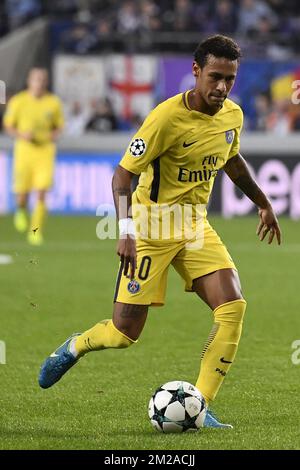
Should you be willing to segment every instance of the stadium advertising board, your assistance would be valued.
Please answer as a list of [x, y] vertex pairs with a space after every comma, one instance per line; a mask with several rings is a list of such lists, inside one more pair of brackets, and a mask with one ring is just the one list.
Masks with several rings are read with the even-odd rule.
[[[291, 156], [280, 158], [276, 158], [267, 155], [261, 156], [255, 155], [247, 155], [247, 162], [256, 180], [260, 186], [272, 203], [277, 215], [286, 214], [294, 219], [300, 219], [300, 164], [298, 156]], [[210, 205], [210, 211], [219, 212], [225, 217], [230, 217], [249, 214], [255, 210], [254, 204], [232, 183], [224, 172], [221, 172], [216, 181]]]
[[[114, 169], [122, 156], [117, 153], [97, 154], [69, 152], [71, 153], [59, 153], [55, 173], [55, 184], [49, 195], [49, 207], [52, 212], [63, 214], [96, 214], [97, 206], [102, 205], [111, 206], [113, 212], [113, 202], [111, 188], [111, 181]], [[300, 164], [298, 156], [290, 156], [279, 158], [269, 156], [247, 155], [247, 160], [259, 185], [271, 200], [278, 215], [286, 214], [295, 219], [300, 219]], [[255, 208], [251, 201], [236, 188], [224, 173], [220, 172], [215, 181], [215, 185], [210, 203], [210, 211], [220, 213], [225, 217], [231, 217], [239, 215], [247, 215], [253, 212]], [[1, 176], [0, 195], [0, 214], [13, 211], [14, 200], [11, 190], [12, 165], [10, 156], [5, 153], [0, 153], [0, 172]]]

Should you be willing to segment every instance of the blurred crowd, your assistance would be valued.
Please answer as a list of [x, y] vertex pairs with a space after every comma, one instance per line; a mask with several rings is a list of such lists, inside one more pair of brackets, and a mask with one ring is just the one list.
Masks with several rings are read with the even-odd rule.
[[76, 101], [65, 106], [66, 126], [64, 131], [65, 135], [72, 136], [82, 135], [89, 132], [100, 133], [119, 131], [134, 131], [142, 124], [142, 120], [141, 116], [134, 115], [131, 119], [124, 119], [115, 113], [111, 102], [109, 98], [96, 98], [90, 102], [88, 106], [84, 106], [80, 101]]
[[120, 50], [132, 52], [162, 50], [186, 52], [191, 51], [191, 45], [198, 42], [198, 34], [208, 35], [216, 32], [238, 36], [244, 51], [250, 56], [287, 57], [298, 49], [300, 26], [300, 6], [297, 0], [146, 0], [105, 1], [96, 0], [77, 0], [81, 7], [74, 17], [74, 24], [62, 34], [59, 46], [62, 50], [82, 54], [98, 50], [111, 51]]
[[186, 34], [208, 34], [216, 32], [238, 36], [246, 53], [252, 55], [268, 54], [273, 57], [287, 56], [298, 51], [300, 27], [300, 3], [296, 0], [2, 0], [0, 8], [0, 35], [5, 33], [40, 15], [47, 15], [55, 21], [64, 22], [64, 26], [59, 30], [60, 34], [57, 44], [61, 50], [83, 54], [98, 50], [134, 52], [140, 51], [171, 50], [187, 52], [191, 50], [191, 43], [199, 42]]
[[[117, 130], [122, 131], [137, 130], [142, 122], [142, 117], [137, 115], [130, 120], [125, 121], [115, 114], [110, 100], [107, 98], [94, 100], [89, 108], [83, 108], [79, 102], [73, 103], [66, 113], [66, 124], [65, 134], [70, 135], [81, 135], [87, 132], [92, 131], [99, 133], [104, 132], [109, 132]], [[283, 136], [296, 131], [300, 131], [300, 105], [294, 106], [290, 100], [272, 100], [269, 94], [261, 93], [254, 96], [254, 115], [250, 118], [245, 114], [244, 131], [253, 131], [274, 134]]]
[[[125, 120], [115, 113], [110, 99], [106, 98], [101, 99], [97, 98], [92, 101], [89, 106], [85, 107], [78, 101], [68, 104], [65, 103], [65, 123], [64, 136], [76, 137], [89, 133], [94, 133], [98, 134], [117, 131], [136, 131], [141, 125], [143, 120], [142, 116], [135, 115], [130, 119]], [[290, 133], [300, 131], [300, 106], [295, 106], [288, 100], [272, 100], [268, 94], [261, 93], [254, 97], [255, 107], [254, 115], [250, 118], [245, 114], [244, 131], [255, 131], [284, 136]], [[2, 128], [2, 116], [5, 108], [1, 106], [0, 121], [0, 131]]]
[[[111, 100], [108, 98], [96, 98], [83, 105], [81, 101], [76, 101], [69, 103], [65, 102], [63, 103], [64, 107], [65, 125], [63, 133], [66, 136], [72, 137], [81, 136], [87, 133], [97, 133], [95, 134], [119, 131], [131, 131], [133, 132], [139, 128], [143, 121], [142, 116], [135, 114], [129, 118], [125, 119], [114, 111]], [[5, 110], [5, 106], [0, 105], [0, 132], [3, 132], [3, 118]], [[8, 93], [7, 98], [7, 103], [11, 97]]]
[[283, 136], [288, 134], [291, 132], [300, 131], [300, 105], [294, 105], [289, 99], [272, 100], [269, 94], [265, 93], [259, 93], [254, 98], [255, 113], [252, 120], [246, 119], [245, 126], [246, 130], [261, 132], [265, 132]]
[[[83, 55], [98, 52], [159, 52], [181, 52], [192, 54], [195, 45], [205, 36], [216, 32], [230, 35], [236, 38], [241, 46], [245, 58], [284, 60], [297, 57], [300, 40], [300, 2], [295, 0], [124, 0], [1, 0], [0, 4], [0, 36], [13, 30], [42, 15], [46, 15], [50, 18], [53, 30], [52, 53], [57, 51]], [[106, 132], [118, 130], [134, 130], [139, 127], [143, 116], [135, 115], [126, 120], [117, 114], [109, 98], [95, 98], [86, 109], [79, 100], [65, 105], [66, 123], [65, 135], [81, 135], [87, 132]], [[294, 106], [289, 99], [274, 100], [271, 92], [257, 93], [252, 99], [252, 112], [245, 116], [245, 130], [269, 132], [283, 135], [295, 131], [300, 131], [300, 105]]]

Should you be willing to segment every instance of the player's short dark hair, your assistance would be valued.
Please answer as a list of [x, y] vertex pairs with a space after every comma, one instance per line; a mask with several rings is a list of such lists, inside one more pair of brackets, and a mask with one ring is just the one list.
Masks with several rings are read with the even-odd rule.
[[235, 41], [230, 38], [223, 35], [214, 35], [199, 44], [196, 49], [194, 53], [194, 59], [202, 69], [206, 65], [207, 61], [208, 55], [212, 55], [216, 57], [229, 59], [233, 61], [235, 60], [239, 61], [241, 57], [241, 50]]

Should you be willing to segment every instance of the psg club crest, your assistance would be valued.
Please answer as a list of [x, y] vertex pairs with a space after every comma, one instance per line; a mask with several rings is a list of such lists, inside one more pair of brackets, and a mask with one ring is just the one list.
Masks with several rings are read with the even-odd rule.
[[127, 288], [130, 293], [132, 294], [136, 294], [140, 290], [140, 286], [139, 282], [135, 280], [131, 280], [128, 284]]
[[225, 132], [225, 135], [226, 141], [229, 145], [230, 144], [233, 142], [234, 135], [234, 131], [233, 130], [229, 130]]
[[144, 154], [146, 149], [146, 144], [144, 140], [140, 138], [134, 138], [130, 144], [129, 148], [130, 154], [134, 157], [138, 157]]

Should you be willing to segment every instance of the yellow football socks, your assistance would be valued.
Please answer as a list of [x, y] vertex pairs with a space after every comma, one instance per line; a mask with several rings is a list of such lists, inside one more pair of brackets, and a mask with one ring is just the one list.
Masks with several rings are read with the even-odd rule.
[[37, 201], [36, 205], [33, 211], [31, 218], [31, 222], [30, 227], [31, 231], [42, 232], [46, 214], [46, 206], [44, 201]]
[[204, 349], [201, 362], [200, 373], [196, 385], [208, 403], [214, 399], [235, 357], [242, 330], [242, 324], [246, 306], [246, 301], [242, 299], [238, 299], [221, 305], [214, 310], [215, 323]]
[[111, 320], [103, 320], [90, 329], [85, 332], [76, 338], [74, 346], [78, 356], [79, 357], [83, 356], [87, 352], [100, 350], [110, 348], [125, 348], [137, 342], [131, 339], [121, 332], [116, 328]]
[[25, 232], [28, 228], [28, 217], [26, 209], [22, 208], [18, 208], [15, 213], [14, 218], [14, 223], [16, 230], [20, 232], [21, 233]]
[[27, 239], [30, 244], [38, 246], [43, 243], [43, 238], [42, 231], [46, 214], [47, 209], [46, 208], [45, 202], [41, 201], [37, 201], [36, 205], [34, 209], [31, 217], [30, 230], [28, 233]]

